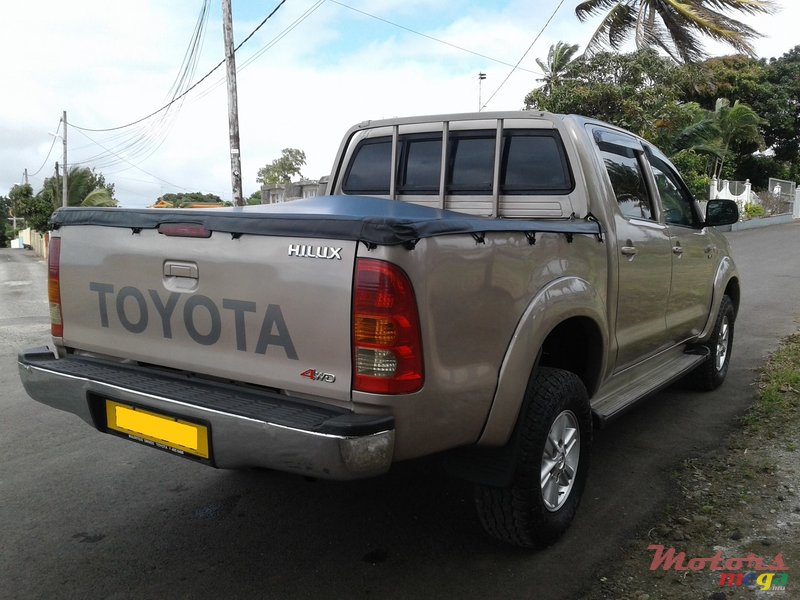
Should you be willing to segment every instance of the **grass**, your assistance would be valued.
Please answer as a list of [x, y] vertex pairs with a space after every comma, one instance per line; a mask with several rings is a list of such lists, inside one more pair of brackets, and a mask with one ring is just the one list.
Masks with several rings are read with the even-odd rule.
[[796, 428], [800, 420], [800, 334], [796, 334], [784, 340], [780, 347], [769, 357], [758, 381], [759, 389], [758, 397], [752, 408], [742, 420], [747, 433], [766, 436], [772, 438], [792, 428]]

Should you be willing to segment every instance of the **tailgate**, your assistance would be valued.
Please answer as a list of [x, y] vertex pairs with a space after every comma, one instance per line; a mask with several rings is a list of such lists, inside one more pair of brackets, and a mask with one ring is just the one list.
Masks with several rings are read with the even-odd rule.
[[98, 226], [68, 226], [61, 229], [61, 290], [65, 346], [295, 392], [343, 400], [350, 399], [351, 373], [351, 290], [357, 241], [349, 241], [213, 233], [209, 238], [171, 237], [152, 229], [133, 230]]

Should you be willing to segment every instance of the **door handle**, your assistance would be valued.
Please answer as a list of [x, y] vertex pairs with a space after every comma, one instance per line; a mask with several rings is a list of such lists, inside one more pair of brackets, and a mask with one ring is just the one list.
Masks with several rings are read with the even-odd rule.
[[199, 277], [198, 266], [194, 263], [179, 261], [165, 261], [164, 266], [164, 276], [169, 277], [176, 277], [194, 279], [198, 279]]
[[684, 254], [683, 253], [683, 250], [681, 246], [679, 245], [675, 245], [677, 246], [673, 246], [672, 250], [673, 254], [680, 255]]
[[626, 256], [634, 256], [637, 252], [636, 248], [633, 246], [622, 246], [621, 249], [621, 253]]

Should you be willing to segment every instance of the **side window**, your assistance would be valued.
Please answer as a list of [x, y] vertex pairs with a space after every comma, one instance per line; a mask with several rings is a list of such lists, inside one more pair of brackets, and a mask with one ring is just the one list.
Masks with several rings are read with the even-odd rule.
[[559, 193], [568, 193], [572, 188], [572, 181], [561, 138], [553, 133], [523, 133], [508, 133], [504, 139], [503, 160], [501, 179], [501, 194], [524, 194], [552, 192]]
[[641, 164], [637, 156], [638, 152], [630, 148], [615, 145], [600, 143], [599, 146], [620, 210], [625, 217], [648, 220], [653, 220], [653, 212], [651, 202], [646, 187]]
[[700, 223], [694, 208], [695, 201], [682, 184], [679, 177], [668, 164], [657, 157], [648, 153], [648, 159], [650, 163], [664, 212], [666, 223], [676, 225], [693, 227]]
[[495, 145], [495, 135], [489, 137], [459, 137], [454, 137], [450, 139], [448, 186], [448, 191], [452, 193], [491, 193], [493, 184]]
[[391, 162], [391, 138], [382, 138], [363, 142], [357, 147], [352, 158], [342, 186], [343, 191], [348, 194], [388, 194], [390, 190]]
[[399, 188], [400, 193], [413, 194], [438, 194], [440, 181], [442, 144], [440, 139], [423, 139], [407, 138], [403, 143], [402, 173]]

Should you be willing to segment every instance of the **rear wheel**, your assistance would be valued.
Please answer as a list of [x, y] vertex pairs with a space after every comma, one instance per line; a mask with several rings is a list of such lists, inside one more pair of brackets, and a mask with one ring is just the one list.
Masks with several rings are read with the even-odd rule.
[[729, 368], [733, 342], [735, 314], [733, 303], [728, 295], [724, 295], [721, 301], [718, 315], [712, 335], [704, 345], [709, 351], [709, 358], [692, 373], [691, 380], [694, 386], [701, 391], [712, 391], [721, 385], [725, 379]]
[[495, 538], [514, 545], [525, 547], [542, 547], [551, 544], [563, 534], [573, 520], [585, 483], [588, 471], [592, 420], [585, 386], [575, 374], [563, 370], [541, 367], [529, 382], [522, 411], [513, 443], [516, 443], [515, 469], [512, 481], [506, 488], [480, 484], [476, 485], [475, 498], [479, 517], [486, 531]]

